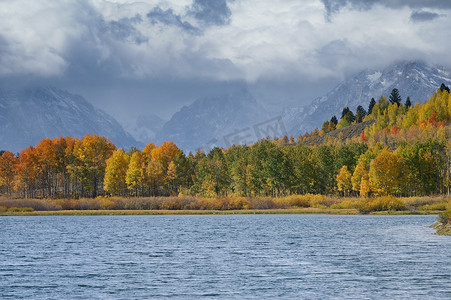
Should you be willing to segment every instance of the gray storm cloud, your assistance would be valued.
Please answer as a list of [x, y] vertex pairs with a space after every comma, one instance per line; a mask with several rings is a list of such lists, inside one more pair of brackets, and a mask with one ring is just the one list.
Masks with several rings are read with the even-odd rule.
[[411, 17], [410, 17], [413, 22], [424, 22], [433, 20], [443, 15], [441, 15], [437, 13], [430, 12], [421, 10], [422, 11], [416, 11], [412, 12]]
[[172, 9], [164, 10], [158, 7], [154, 7], [150, 12], [146, 14], [150, 21], [150, 23], [154, 25], [160, 23], [169, 26], [175, 26], [180, 28], [183, 30], [193, 34], [199, 34], [199, 29], [195, 27], [188, 22], [187, 21], [183, 21], [181, 16], [174, 13]]
[[451, 1], [445, 0], [343, 0], [339, 1], [335, 0], [321, 0], [325, 7], [327, 15], [329, 16], [337, 12], [341, 9], [345, 7], [350, 7], [354, 9], [364, 10], [368, 10], [377, 5], [385, 6], [391, 8], [397, 8], [408, 7], [416, 9], [421, 8], [449, 9], [451, 9]]
[[203, 22], [208, 25], [225, 25], [230, 22], [231, 12], [225, 0], [194, 0], [191, 11], [195, 18]]
[[[377, 52], [384, 53], [384, 47], [400, 49], [395, 55], [402, 57], [402, 52], [429, 54], [434, 47], [427, 45], [430, 39], [408, 21], [415, 23], [442, 19], [441, 29], [450, 22], [433, 9], [451, 9], [451, 1], [375, 1], [333, 1], [329, 0], [300, 2], [289, 0], [275, 4], [268, 0], [257, 3], [251, 1], [195, 0], [183, 6], [168, 2], [163, 6], [149, 4], [135, 8], [136, 4], [124, 3], [117, 7], [106, 1], [88, 2], [74, 2], [44, 1], [38, 5], [30, 5], [29, 12], [19, 8], [34, 1], [3, 1], [9, 5], [0, 16], [0, 61], [2, 65], [0, 76], [27, 74], [39, 76], [59, 76], [96, 74], [94, 76], [150, 78], [160, 77], [201, 78], [215, 78], [219, 80], [242, 80], [254, 82], [260, 78], [268, 79], [273, 73], [277, 78], [308, 75], [319, 78], [332, 74], [342, 74], [343, 68], [362, 63], [362, 58]], [[352, 16], [360, 26], [351, 26], [345, 19]], [[396, 24], [400, 32], [408, 31], [407, 35], [394, 32], [392, 24]], [[321, 17], [325, 13], [335, 17], [326, 22]], [[406, 22], [393, 21], [395, 11], [399, 11], [397, 18]], [[390, 40], [396, 40], [396, 47], [390, 44]], [[412, 51], [414, 42], [418, 46]], [[444, 53], [432, 53], [439, 56]]]
[[[21, 0], [2, 0], [0, 7], [0, 85], [7, 85], [13, 82], [38, 82], [50, 85], [59, 84], [91, 97], [92, 101], [126, 111], [145, 109], [170, 112], [196, 98], [205, 91], [212, 92], [245, 83], [255, 88], [257, 94], [272, 101], [309, 101], [323, 82], [336, 82], [353, 73], [368, 67], [386, 65], [398, 59], [420, 59], [432, 62], [449, 63], [448, 55], [451, 41], [442, 38], [450, 34], [451, 26], [450, 13], [451, 1], [388, 0], [346, 1], [316, 0], [253, 1], [249, 0], [175, 0], [140, 2], [96, 0], [87, 1]], [[132, 99], [126, 106], [120, 106], [125, 97]]]

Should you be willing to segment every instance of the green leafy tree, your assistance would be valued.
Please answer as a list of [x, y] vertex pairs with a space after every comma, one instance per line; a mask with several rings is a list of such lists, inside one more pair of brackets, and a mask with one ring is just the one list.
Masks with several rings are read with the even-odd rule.
[[210, 177], [214, 183], [214, 188], [217, 195], [225, 194], [227, 190], [230, 181], [229, 172], [223, 149], [216, 147], [211, 150], [207, 156], [208, 160], [209, 169]]

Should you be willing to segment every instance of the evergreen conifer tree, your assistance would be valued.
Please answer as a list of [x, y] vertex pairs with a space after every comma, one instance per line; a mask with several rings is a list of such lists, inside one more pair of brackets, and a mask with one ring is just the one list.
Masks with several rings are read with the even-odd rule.
[[368, 110], [368, 114], [371, 114], [374, 106], [376, 103], [375, 99], [373, 98], [371, 98], [371, 99]]
[[338, 120], [336, 116], [335, 115], [331, 118], [330, 122], [335, 124], [336, 126], [338, 124]]
[[410, 97], [408, 96], [405, 103], [405, 106], [407, 109], [412, 106], [412, 104], [410, 100]]
[[390, 103], [395, 104], [395, 103], [399, 106], [401, 102], [401, 97], [398, 89], [394, 88], [391, 92], [389, 99]]
[[448, 92], [450, 92], [449, 86], [448, 88], [443, 82], [440, 87], [440, 90], [443, 92], [445, 90]]

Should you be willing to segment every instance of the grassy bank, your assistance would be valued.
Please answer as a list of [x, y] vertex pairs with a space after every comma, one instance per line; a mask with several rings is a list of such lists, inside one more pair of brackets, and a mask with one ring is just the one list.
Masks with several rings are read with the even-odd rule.
[[247, 210], [71, 210], [49, 211], [26, 211], [4, 212], [0, 213], [0, 216], [81, 216], [104, 215], [225, 215], [248, 214], [336, 214], [353, 215], [358, 214], [358, 211], [353, 209], [329, 209], [307, 208], [300, 209], [264, 209], [257, 210], [253, 209]]
[[437, 222], [431, 227], [434, 227], [437, 231], [436, 233], [440, 235], [447, 235], [451, 236], [451, 199], [450, 199], [447, 206], [448, 210], [445, 211], [440, 213], [439, 216], [438, 222]]
[[439, 222], [436, 222], [432, 227], [436, 229], [436, 233], [439, 235], [446, 235], [451, 236], [451, 224], [443, 224]]
[[414, 197], [410, 198], [382, 197], [373, 198], [341, 197], [307, 194], [274, 198], [266, 197], [255, 197], [251, 198], [239, 197], [204, 198], [198, 197], [160, 197], [138, 198], [101, 197], [93, 199], [0, 199], [0, 215], [146, 215], [169, 214], [359, 214], [436, 214], [445, 211], [449, 199], [442, 196], [432, 197]]
[[[354, 215], [361, 214], [357, 209], [332, 209], [310, 208], [303, 208], [301, 209], [287, 209], [243, 210], [160, 210], [70, 210], [48, 211], [18, 211], [0, 212], [0, 216], [88, 216], [111, 215], [234, 215], [257, 214], [319, 214], [342, 215]], [[440, 211], [383, 211], [370, 213], [367, 215], [423, 215], [438, 214]]]

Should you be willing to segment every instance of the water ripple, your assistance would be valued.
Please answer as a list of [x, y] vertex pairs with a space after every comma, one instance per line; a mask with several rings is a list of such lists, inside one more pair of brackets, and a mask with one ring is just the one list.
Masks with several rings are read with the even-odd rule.
[[316, 216], [294, 215], [236, 215], [232, 216], [103, 216], [79, 217], [0, 217], [1, 234], [0, 239], [0, 299], [146, 299], [150, 298], [173, 299], [294, 299], [451, 299], [451, 238], [433, 235], [433, 230], [427, 226], [434, 222], [436, 216]]

